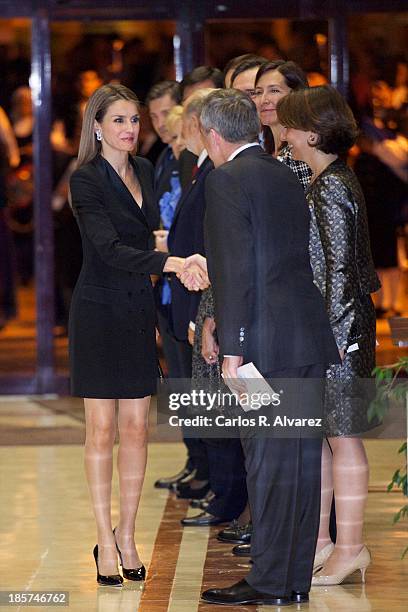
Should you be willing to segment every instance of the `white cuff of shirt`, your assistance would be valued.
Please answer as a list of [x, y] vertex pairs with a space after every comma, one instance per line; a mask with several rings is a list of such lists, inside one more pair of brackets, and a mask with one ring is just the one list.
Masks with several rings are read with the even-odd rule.
[[189, 329], [192, 329], [190, 330], [195, 331], [196, 326], [194, 322], [190, 321], [189, 324]]

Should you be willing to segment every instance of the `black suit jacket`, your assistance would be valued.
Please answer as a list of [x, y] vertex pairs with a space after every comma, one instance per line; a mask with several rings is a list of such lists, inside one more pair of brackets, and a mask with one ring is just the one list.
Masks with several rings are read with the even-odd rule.
[[[204, 254], [204, 225], [205, 203], [205, 179], [214, 167], [210, 159], [206, 158], [198, 170], [195, 177], [183, 194], [176, 208], [172, 224], [169, 232], [168, 241], [169, 250], [174, 256], [187, 257], [195, 253]], [[189, 292], [175, 276], [171, 281], [172, 294], [171, 311], [172, 326], [174, 334], [178, 340], [187, 340], [189, 322], [195, 320], [201, 296], [201, 292]]]
[[205, 225], [206, 250], [210, 277], [214, 293], [216, 322], [221, 354], [242, 355], [245, 362], [253, 361], [262, 373], [320, 363], [325, 364], [339, 362], [339, 356], [321, 294], [314, 283], [309, 256], [309, 212], [302, 186], [292, 171], [256, 146], [243, 151], [234, 159], [213, 171], [206, 180], [206, 197], [207, 203]]
[[155, 338], [155, 326], [156, 316], [150, 274], [160, 274], [169, 255], [149, 249], [152, 229], [158, 225], [158, 213], [154, 203], [153, 186], [153, 166], [141, 157], [130, 159], [141, 186], [144, 205], [141, 210], [114, 169], [105, 159], [99, 156], [73, 173], [70, 184], [73, 210], [80, 229], [83, 251], [83, 265], [72, 299], [69, 328], [72, 393], [82, 397], [115, 398], [143, 397], [155, 390], [157, 370]]
[[198, 157], [187, 149], [184, 149], [181, 153], [178, 161], [179, 163], [178, 167], [179, 169], [180, 182], [183, 192], [188, 189], [190, 185], [193, 178], [194, 167], [197, 165]]
[[[154, 198], [157, 208], [159, 214], [159, 200], [165, 192], [171, 190], [171, 185], [170, 180], [174, 171], [178, 171], [178, 162], [173, 154], [170, 146], [168, 145], [163, 149], [156, 162], [154, 174]], [[153, 229], [158, 229], [160, 226], [160, 217], [158, 217], [158, 225]]]

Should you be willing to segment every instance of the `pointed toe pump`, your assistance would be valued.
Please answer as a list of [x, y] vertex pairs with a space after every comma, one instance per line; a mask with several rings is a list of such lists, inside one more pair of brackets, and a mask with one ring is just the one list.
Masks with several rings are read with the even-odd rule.
[[115, 528], [113, 531], [115, 538], [116, 546], [122, 568], [123, 575], [125, 579], [136, 581], [144, 581], [146, 577], [146, 568], [142, 563], [141, 567], [128, 569], [123, 566], [122, 554], [117, 543], [116, 539]]
[[123, 582], [122, 576], [118, 574], [112, 575], [102, 575], [99, 573], [98, 558], [98, 545], [94, 545], [93, 554], [95, 561], [97, 569], [97, 581], [99, 585], [104, 586], [117, 587], [122, 586]]

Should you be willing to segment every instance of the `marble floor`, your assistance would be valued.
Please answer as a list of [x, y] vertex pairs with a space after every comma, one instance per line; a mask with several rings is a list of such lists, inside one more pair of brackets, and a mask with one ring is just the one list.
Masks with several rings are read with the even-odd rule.
[[[196, 512], [167, 492], [154, 489], [153, 484], [157, 477], [176, 471], [183, 464], [184, 454], [183, 445], [177, 441], [160, 441], [160, 434], [153, 422], [148, 467], [137, 524], [137, 541], [140, 555], [148, 569], [148, 580], [144, 586], [126, 581], [122, 589], [107, 589], [96, 585], [92, 550], [95, 540], [95, 531], [83, 469], [83, 452], [80, 442], [83, 431], [83, 423], [77, 403], [70, 411], [71, 399], [17, 398], [2, 397], [0, 401], [0, 428], [13, 433], [13, 444], [0, 444], [0, 498], [1, 510], [0, 543], [0, 591], [69, 591], [69, 610], [83, 612], [206, 612], [217, 608], [199, 602], [201, 589], [216, 585], [227, 585], [245, 576], [249, 566], [231, 556], [230, 547], [216, 541], [217, 528], [182, 528], [179, 521], [184, 515]], [[401, 612], [407, 610], [408, 558], [401, 560], [401, 554], [407, 543], [407, 522], [392, 524], [393, 515], [406, 501], [398, 491], [384, 492], [391, 476], [402, 460], [397, 452], [402, 440], [395, 439], [370, 439], [365, 442], [371, 465], [370, 490], [367, 507], [365, 538], [373, 557], [365, 585], [355, 582], [336, 587], [313, 588], [309, 605], [301, 606], [302, 610], [351, 612], [386, 611]], [[118, 514], [117, 478], [114, 479], [113, 522]], [[254, 610], [254, 607], [229, 607], [224, 610]], [[0, 606], [4, 609], [22, 610], [24, 606]], [[37, 431], [30, 445], [30, 432]], [[68, 436], [67, 432], [78, 432], [78, 436]], [[22, 444], [17, 443], [20, 430]], [[57, 605], [46, 608], [57, 611]], [[264, 606], [262, 610], [279, 608]]]

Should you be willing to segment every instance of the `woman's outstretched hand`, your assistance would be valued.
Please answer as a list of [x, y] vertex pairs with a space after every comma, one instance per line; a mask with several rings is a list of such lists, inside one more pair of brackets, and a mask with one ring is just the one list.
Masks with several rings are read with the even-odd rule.
[[196, 291], [203, 290], [209, 287], [210, 284], [208, 276], [206, 259], [201, 254], [196, 254], [186, 258], [170, 256], [167, 260], [163, 269], [163, 272], [174, 272], [187, 289], [191, 291]]
[[185, 259], [184, 266], [180, 273], [177, 273], [177, 276], [182, 283], [191, 291], [203, 290], [209, 287], [210, 284], [208, 275], [206, 258], [199, 254], [195, 254]]

